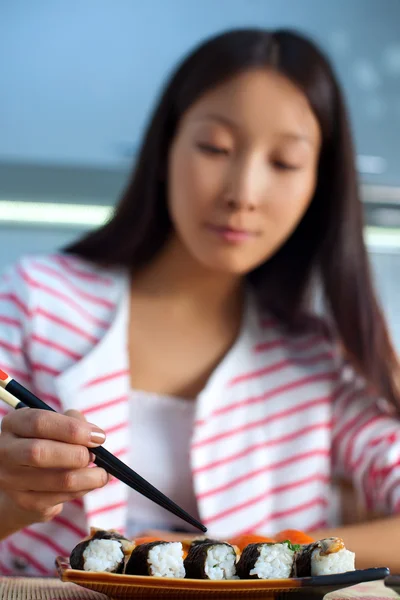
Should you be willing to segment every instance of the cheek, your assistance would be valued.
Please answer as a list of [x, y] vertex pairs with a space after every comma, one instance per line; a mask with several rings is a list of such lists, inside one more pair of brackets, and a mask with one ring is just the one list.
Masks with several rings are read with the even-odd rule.
[[301, 177], [294, 177], [287, 180], [286, 184], [277, 186], [278, 193], [275, 199], [273, 213], [272, 217], [275, 223], [280, 226], [281, 230], [284, 229], [289, 231], [293, 229], [301, 219], [307, 210], [314, 194], [316, 183], [316, 177], [314, 173], [310, 173]]
[[168, 201], [171, 214], [174, 220], [183, 218], [187, 219], [191, 216], [201, 215], [205, 209], [210, 209], [218, 198], [222, 184], [221, 169], [217, 169], [215, 165], [211, 165], [198, 153], [192, 149], [182, 148], [176, 148], [171, 154], [169, 165], [169, 178]]

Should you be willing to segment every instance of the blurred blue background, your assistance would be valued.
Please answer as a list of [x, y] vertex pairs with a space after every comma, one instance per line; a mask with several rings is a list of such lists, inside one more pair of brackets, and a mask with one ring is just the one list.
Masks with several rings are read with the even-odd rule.
[[[0, 0], [0, 236], [0, 269], [23, 254], [52, 251], [63, 245], [103, 218], [118, 197], [134, 159], [143, 129], [161, 86], [178, 60], [196, 43], [211, 34], [233, 27], [258, 26], [295, 28], [313, 37], [322, 45], [333, 61], [346, 93], [354, 130], [367, 226], [366, 235], [381, 297], [396, 343], [400, 349], [400, 286], [398, 274], [400, 267], [400, 0], [201, 0], [33, 0]], [[46, 211], [34, 202], [48, 204]], [[81, 206], [79, 214], [73, 209]]]

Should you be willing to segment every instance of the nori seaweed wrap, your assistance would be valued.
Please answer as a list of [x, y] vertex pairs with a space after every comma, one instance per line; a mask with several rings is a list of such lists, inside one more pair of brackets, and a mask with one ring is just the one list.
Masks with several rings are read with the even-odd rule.
[[135, 546], [133, 542], [125, 537], [117, 531], [111, 530], [92, 529], [91, 531], [92, 535], [90, 539], [95, 539], [116, 540], [120, 541], [125, 555], [129, 557]]
[[123, 573], [125, 559], [122, 544], [120, 540], [114, 539], [97, 537], [88, 539], [81, 542], [72, 550], [70, 557], [70, 565], [72, 569], [97, 572]]
[[294, 576], [294, 562], [295, 554], [299, 546], [293, 545], [288, 541], [281, 543], [256, 543], [250, 544], [243, 549], [240, 559], [236, 567], [239, 578], [244, 579], [279, 579], [288, 578]]
[[236, 553], [234, 547], [227, 543], [214, 541], [200, 540], [192, 544], [184, 563], [187, 578], [198, 579], [209, 579], [214, 580], [231, 579], [236, 576]]
[[192, 546], [200, 545], [205, 544], [221, 544], [221, 541], [210, 538], [196, 538], [192, 540], [191, 545]]
[[137, 545], [132, 552], [125, 566], [125, 574], [141, 576], [150, 576], [180, 578], [185, 578], [185, 571], [183, 561], [183, 555], [182, 544], [178, 542], [155, 541], [150, 543]]
[[295, 560], [295, 576], [302, 577], [336, 574], [354, 570], [355, 566], [355, 554], [346, 549], [342, 538], [326, 538], [301, 547], [301, 549], [296, 553]]

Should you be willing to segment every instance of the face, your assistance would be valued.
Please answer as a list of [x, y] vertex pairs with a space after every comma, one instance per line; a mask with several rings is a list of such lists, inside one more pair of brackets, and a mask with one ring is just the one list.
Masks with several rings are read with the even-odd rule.
[[315, 191], [320, 143], [319, 126], [305, 96], [288, 80], [279, 74], [263, 70], [256, 70], [244, 73], [219, 86], [199, 99], [183, 116], [170, 150], [168, 170], [168, 194], [169, 210], [176, 236], [194, 259], [204, 267], [226, 273], [246, 274], [270, 258], [289, 237], [307, 210]]

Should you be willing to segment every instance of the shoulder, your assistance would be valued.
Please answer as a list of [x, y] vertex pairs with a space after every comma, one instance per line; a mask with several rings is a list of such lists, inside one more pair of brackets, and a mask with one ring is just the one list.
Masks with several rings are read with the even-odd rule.
[[109, 304], [106, 299], [116, 300], [119, 291], [123, 274], [119, 272], [102, 268], [73, 256], [60, 253], [55, 254], [26, 256], [6, 269], [3, 275], [3, 280], [21, 288], [21, 292], [24, 288], [27, 294], [36, 296], [49, 295], [53, 292], [64, 293], [73, 291], [80, 299], [89, 301], [98, 298], [104, 297], [104, 301], [99, 303]]
[[31, 322], [39, 316], [51, 314], [53, 323], [60, 318], [75, 323], [99, 325], [104, 329], [110, 321], [117, 305], [126, 276], [122, 273], [102, 268], [75, 257], [60, 253], [48, 255], [23, 257], [15, 264], [6, 269], [1, 280], [1, 292], [7, 303], [13, 303]]

